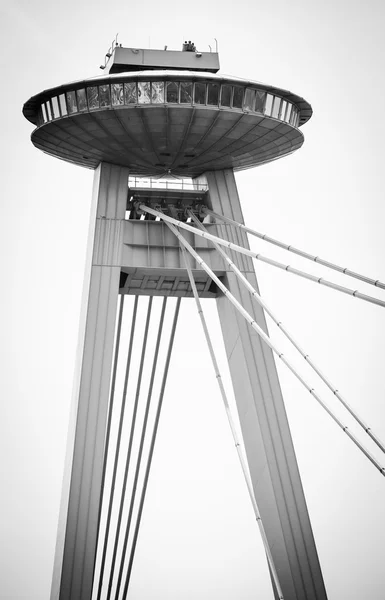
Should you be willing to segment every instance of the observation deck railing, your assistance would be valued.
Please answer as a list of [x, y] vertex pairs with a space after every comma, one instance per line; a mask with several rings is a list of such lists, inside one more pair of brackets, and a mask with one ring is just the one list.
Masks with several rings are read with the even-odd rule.
[[206, 192], [208, 189], [208, 184], [181, 180], [177, 181], [156, 179], [150, 178], [130, 177], [128, 182], [129, 188], [138, 188], [162, 190], [191, 191]]

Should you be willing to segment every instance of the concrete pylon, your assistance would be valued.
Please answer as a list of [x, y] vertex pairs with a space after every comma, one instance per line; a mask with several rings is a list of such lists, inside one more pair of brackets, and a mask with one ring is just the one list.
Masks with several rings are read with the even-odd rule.
[[109, 395], [114, 336], [123, 244], [124, 221], [127, 199], [127, 185], [129, 170], [125, 167], [102, 163], [95, 171], [90, 223], [89, 256], [87, 260], [83, 314], [81, 319], [77, 368], [68, 437], [67, 448], [51, 595], [51, 600], [87, 600], [91, 599], [97, 541], [106, 425]]

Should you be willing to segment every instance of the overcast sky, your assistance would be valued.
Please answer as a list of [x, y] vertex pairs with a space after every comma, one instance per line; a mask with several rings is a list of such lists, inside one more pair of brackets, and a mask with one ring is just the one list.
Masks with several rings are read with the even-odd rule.
[[[195, 2], [98, 3], [89, 1], [60, 3], [13, 0], [0, 8], [2, 87], [2, 194], [0, 205], [2, 294], [1, 379], [1, 555], [0, 598], [6, 600], [46, 600], [49, 596], [77, 338], [93, 173], [44, 155], [33, 147], [29, 139], [33, 127], [21, 115], [22, 104], [32, 95], [59, 84], [100, 74], [99, 67], [117, 31], [122, 46], [180, 49], [184, 39], [192, 39], [203, 52], [218, 41], [222, 73], [257, 80], [293, 91], [313, 104], [314, 116], [303, 129], [305, 144], [295, 155], [236, 175], [246, 223], [260, 231], [372, 277], [385, 280], [384, 241], [384, 114], [384, 4], [380, 0], [356, 1]], [[273, 597], [263, 549], [239, 468], [193, 302], [184, 301], [129, 596], [136, 600], [268, 600]], [[292, 377], [278, 364], [282, 387], [326, 586], [330, 600], [384, 600], [385, 480]], [[384, 309], [256, 263], [261, 292], [283, 322], [368, 423], [385, 439]], [[324, 270], [253, 239], [252, 248], [322, 276]], [[330, 279], [375, 296], [377, 290], [331, 272]], [[205, 302], [217, 347], [221, 336], [213, 302]], [[334, 407], [334, 397], [309, 374], [308, 379]], [[306, 369], [282, 341], [279, 346], [307, 373]], [[269, 325], [273, 340], [281, 340], [274, 324]], [[380, 453], [358, 433], [379, 459]]]

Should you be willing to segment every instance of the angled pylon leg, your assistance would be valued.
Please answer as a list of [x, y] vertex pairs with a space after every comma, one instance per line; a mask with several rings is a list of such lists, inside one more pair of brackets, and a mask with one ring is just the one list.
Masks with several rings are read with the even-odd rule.
[[[289, 427], [272, 351], [266, 346], [224, 295], [217, 298], [217, 304], [237, 405], [247, 457], [255, 495], [277, 571], [285, 600], [323, 600], [327, 598]], [[205, 173], [208, 182], [211, 205], [214, 211], [244, 223], [233, 171], [229, 169]], [[267, 333], [264, 310], [253, 302], [249, 292], [242, 286], [231, 271], [226, 274], [226, 285], [230, 291]], [[218, 225], [218, 236], [249, 248], [246, 233], [229, 225]], [[232, 252], [232, 259], [254, 287], [258, 289], [252, 259]]]
[[95, 173], [91, 222], [90, 243], [93, 247], [86, 314], [82, 327], [78, 361], [79, 374], [75, 384], [72, 413], [69, 429], [68, 443], [52, 586], [51, 591], [51, 600], [91, 600], [96, 548], [105, 436], [117, 302], [119, 290], [120, 264], [123, 242], [123, 220], [125, 215], [127, 196], [128, 168], [101, 163]]

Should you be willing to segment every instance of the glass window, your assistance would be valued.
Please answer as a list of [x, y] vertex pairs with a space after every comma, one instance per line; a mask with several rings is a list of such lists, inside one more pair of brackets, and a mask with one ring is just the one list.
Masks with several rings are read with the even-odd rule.
[[150, 82], [138, 82], [138, 102], [142, 104], [145, 104], [150, 103]]
[[219, 84], [215, 83], [209, 83], [208, 86], [208, 96], [207, 103], [210, 105], [218, 105], [219, 95]]
[[46, 122], [48, 121], [45, 105], [43, 103], [41, 106], [42, 111], [43, 121]]
[[64, 94], [61, 94], [59, 97], [60, 107], [62, 116], [68, 115], [67, 114], [67, 108]]
[[286, 111], [285, 118], [284, 120], [289, 123], [290, 119], [291, 113], [293, 106], [291, 103], [288, 103], [287, 109]]
[[53, 97], [52, 99], [51, 97], [51, 105], [53, 113], [53, 116], [56, 120], [56, 118], [60, 118], [61, 114], [60, 116], [58, 101], [57, 97]]
[[48, 100], [45, 104], [46, 109], [47, 117], [49, 121], [52, 120], [52, 117], [51, 108]]
[[124, 100], [125, 104], [133, 104], [137, 103], [136, 84], [136, 82], [130, 82], [124, 84]]
[[197, 104], [205, 104], [206, 88], [206, 84], [202, 83], [195, 83], [194, 90], [194, 103]]
[[152, 103], [164, 103], [164, 83], [162, 82], [152, 82], [151, 85], [151, 99]]
[[110, 86], [108, 85], [102, 85], [100, 86], [99, 87], [99, 91], [100, 107], [107, 107], [111, 105], [110, 90]]
[[77, 90], [77, 94], [78, 108], [81, 112], [87, 111], [87, 106], [86, 93], [84, 87], [83, 89]]
[[278, 118], [282, 120], [284, 120], [284, 118], [286, 110], [287, 105], [287, 101], [283, 100], [281, 106], [279, 116]]
[[121, 83], [112, 83], [111, 86], [111, 93], [112, 105], [115, 106], [123, 105], [123, 84]]
[[262, 91], [257, 90], [256, 92], [256, 96], [255, 111], [263, 114], [264, 105], [265, 103], [266, 93]]
[[167, 85], [167, 102], [174, 103], [178, 103], [179, 89], [178, 90], [179, 86], [176, 82], [168, 82]]
[[192, 101], [192, 83], [190, 82], [181, 82], [180, 85], [180, 102], [183, 103], [191, 103]]
[[98, 87], [94, 86], [92, 87], [88, 87], [87, 90], [88, 105], [90, 110], [99, 108], [99, 96]]
[[281, 102], [281, 98], [275, 96], [274, 99], [272, 111], [272, 117], [277, 118], [278, 118], [279, 110]]
[[230, 85], [222, 85], [221, 90], [221, 105], [224, 106], [230, 107], [231, 99], [231, 93], [232, 89]]
[[293, 106], [291, 115], [290, 120], [290, 124], [294, 126], [295, 127], [297, 123], [297, 116], [298, 112], [296, 108]]
[[71, 91], [66, 93], [68, 112], [70, 114], [77, 112], [77, 105], [76, 96], [74, 91]]
[[233, 91], [233, 108], [242, 108], [243, 102], [243, 89], [242, 87], [234, 86]]
[[255, 90], [254, 90], [247, 88], [245, 92], [244, 105], [244, 109], [247, 110], [253, 111], [254, 110], [255, 98]]
[[272, 111], [273, 97], [271, 94], [267, 94], [266, 98], [265, 109], [265, 115], [270, 116]]

